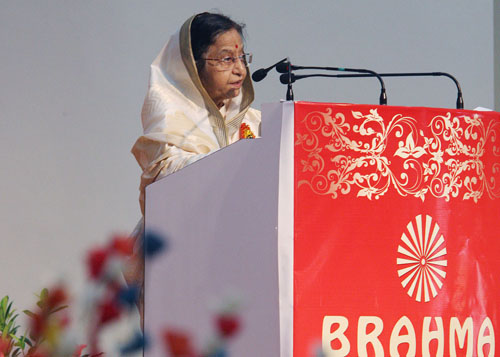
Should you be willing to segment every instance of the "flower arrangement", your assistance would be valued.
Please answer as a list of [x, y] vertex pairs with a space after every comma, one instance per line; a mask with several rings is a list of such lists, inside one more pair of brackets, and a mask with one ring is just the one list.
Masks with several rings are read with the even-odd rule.
[[[34, 309], [23, 311], [28, 318], [28, 327], [24, 334], [20, 334], [20, 327], [17, 323], [18, 315], [7, 295], [0, 302], [0, 357], [93, 357], [106, 356], [101, 347], [103, 331], [125, 317], [130, 317], [141, 302], [140, 298], [142, 286], [138, 284], [123, 284], [123, 273], [135, 254], [150, 259], [167, 250], [168, 245], [165, 239], [153, 233], [147, 233], [136, 239], [122, 235], [114, 235], [107, 244], [91, 248], [86, 255], [86, 263], [88, 274], [88, 282], [82, 299], [72, 299], [68, 287], [61, 282], [50, 288], [45, 288], [37, 295], [38, 300]], [[166, 327], [161, 331], [153, 333], [163, 345], [166, 356], [179, 357], [228, 357], [227, 343], [239, 332], [241, 325], [237, 311], [237, 304], [231, 303], [224, 306], [214, 317], [215, 338], [204, 349], [198, 350], [193, 346], [189, 332], [181, 331], [173, 327]], [[137, 353], [148, 347], [149, 343], [153, 338], [139, 330], [131, 332], [125, 343], [117, 343], [116, 352], [110, 353], [113, 357], [117, 355], [125, 356]], [[83, 300], [81, 308], [85, 319], [73, 319], [71, 313], [74, 300]], [[83, 337], [74, 332], [83, 328]], [[134, 253], [134, 246], [138, 247], [138, 251]]]

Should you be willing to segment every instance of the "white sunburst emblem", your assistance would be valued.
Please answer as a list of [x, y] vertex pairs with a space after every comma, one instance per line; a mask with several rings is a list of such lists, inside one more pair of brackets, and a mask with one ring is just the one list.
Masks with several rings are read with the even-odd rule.
[[410, 297], [414, 297], [417, 302], [428, 302], [432, 298], [436, 297], [443, 284], [446, 274], [445, 267], [447, 266], [445, 241], [443, 236], [440, 232], [438, 224], [433, 221], [431, 216], [426, 215], [424, 224], [422, 215], [417, 215], [415, 219], [409, 222], [407, 226], [407, 230], [401, 235], [401, 242], [398, 246], [398, 256], [397, 260], [398, 270], [398, 275], [401, 279], [401, 283]]

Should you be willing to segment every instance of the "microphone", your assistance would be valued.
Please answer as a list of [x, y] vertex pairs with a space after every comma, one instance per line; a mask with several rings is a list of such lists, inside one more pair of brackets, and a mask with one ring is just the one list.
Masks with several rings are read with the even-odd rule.
[[[280, 75], [280, 82], [285, 85], [289, 83], [289, 77], [288, 73], [284, 73]], [[297, 80], [295, 79], [300, 79], [305, 76], [297, 76], [293, 73], [291, 73], [290, 79], [290, 83], [293, 83]], [[310, 75], [312, 76], [314, 76], [315, 75]], [[305, 75], [308, 76], [310, 76], [309, 75]], [[298, 77], [300, 78], [295, 78]]]
[[282, 60], [267, 68], [262, 68], [255, 71], [252, 75], [252, 79], [254, 82], [258, 82], [262, 80], [266, 77], [268, 72], [275, 67], [281, 63], [282, 63], [288, 59], [286, 58], [282, 59]]
[[[279, 73], [288, 73], [288, 67], [289, 63], [287, 62], [282, 62], [276, 65], [276, 71]], [[292, 66], [292, 69], [294, 69], [294, 66]]]
[[[280, 65], [277, 65], [276, 70], [281, 73], [289, 72], [293, 70], [313, 69], [316, 70], [340, 71], [345, 72], [352, 72], [369, 74], [368, 77], [374, 76], [379, 80], [381, 88], [381, 92], [379, 98], [379, 105], [387, 105], [387, 98], [385, 86], [384, 82], [380, 75], [376, 72], [371, 70], [365, 69], [357, 69], [341, 67], [330, 67], [308, 66], [298, 66], [292, 65], [288, 66], [288, 63], [284, 63]], [[294, 77], [298, 80], [297, 76]], [[291, 81], [291, 76], [289, 76], [289, 77]]]
[[[457, 79], [453, 76], [445, 72], [410, 72], [408, 73], [379, 73], [380, 77], [408, 77], [437, 76], [444, 76], [449, 78], [453, 81], [457, 88], [457, 92], [456, 109], [464, 109], [464, 102], [462, 93], [460, 85]], [[319, 77], [342, 78], [353, 78], [370, 77], [375, 76], [371, 74], [337, 74], [339, 75], [319, 74], [297, 75], [292, 74], [291, 79], [292, 83], [300, 79], [312, 77]], [[280, 76], [281, 83], [286, 84], [288, 83], [288, 75], [285, 73]], [[276, 70], [283, 70], [283, 65]]]

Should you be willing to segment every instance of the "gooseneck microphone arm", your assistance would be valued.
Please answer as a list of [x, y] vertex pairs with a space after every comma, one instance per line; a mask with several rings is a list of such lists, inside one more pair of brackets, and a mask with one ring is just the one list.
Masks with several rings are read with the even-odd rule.
[[445, 72], [434, 72], [432, 73], [436, 73], [432, 75], [440, 76], [444, 76], [450, 78], [455, 84], [457, 88], [457, 93], [456, 108], [459, 109], [464, 109], [464, 102], [461, 88], [459, 83], [457, 79], [453, 76], [452, 75]]
[[285, 73], [286, 78], [287, 82], [287, 87], [286, 100], [289, 101], [293, 101], [294, 99], [294, 97], [292, 85], [293, 82], [292, 79], [294, 75], [292, 72], [292, 66], [290, 62], [291, 61], [289, 61], [282, 63], [287, 65], [287, 73]]
[[284, 58], [271, 66], [266, 68], [262, 68], [255, 71], [252, 75], [252, 79], [254, 82], [258, 82], [264, 79], [267, 75], [267, 73], [278, 65], [286, 61], [287, 59], [288, 58]]
[[[449, 78], [456, 84], [457, 92], [456, 109], [464, 109], [464, 102], [462, 93], [460, 85], [458, 81], [455, 77], [448, 73], [444, 72], [410, 72], [408, 73], [379, 73], [379, 77], [412, 77], [435, 76], [444, 76]], [[340, 74], [336, 75], [326, 74], [309, 74], [307, 75], [294, 75], [292, 81], [304, 78], [313, 77], [320, 77], [343, 78], [352, 78], [369, 77], [374, 76], [370, 74]], [[285, 85], [284, 79], [279, 78]]]
[[352, 72], [366, 74], [366, 77], [375, 77], [379, 80], [381, 87], [381, 91], [379, 99], [379, 105], [387, 105], [387, 97], [386, 93], [385, 84], [383, 80], [380, 75], [376, 72], [371, 70], [363, 69], [359, 69], [340, 67], [330, 67], [308, 66], [297, 66], [293, 65], [287, 66], [287, 63], [281, 63], [276, 66], [276, 70], [281, 73], [289, 72], [292, 70], [305, 70], [303, 69], [312, 70], [324, 70], [331, 71]]

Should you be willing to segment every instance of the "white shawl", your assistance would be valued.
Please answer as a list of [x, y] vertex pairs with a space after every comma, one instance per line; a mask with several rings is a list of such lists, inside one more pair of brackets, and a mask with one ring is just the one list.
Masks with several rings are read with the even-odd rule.
[[260, 112], [249, 107], [254, 97], [249, 70], [244, 82], [240, 94], [225, 105], [225, 116], [223, 116], [204, 88], [200, 81], [191, 49], [190, 28], [193, 16], [185, 22], [180, 31], [173, 35], [152, 64], [149, 86], [141, 114], [144, 133], [136, 142], [132, 149], [132, 152], [143, 171], [140, 187], [140, 199], [141, 209], [144, 215], [144, 190], [147, 185], [165, 176], [178, 170], [210, 153], [239, 140], [241, 126], [244, 122], [257, 137], [260, 132]]

